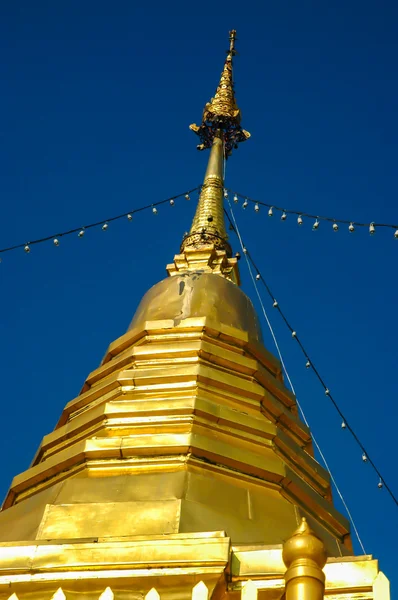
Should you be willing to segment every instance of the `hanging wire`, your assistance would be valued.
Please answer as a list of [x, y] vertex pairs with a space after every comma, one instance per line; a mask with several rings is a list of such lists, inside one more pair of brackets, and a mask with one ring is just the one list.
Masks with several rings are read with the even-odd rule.
[[297, 215], [298, 217], [298, 224], [301, 225], [304, 217], [315, 219], [314, 229], [318, 229], [320, 221], [324, 221], [333, 223], [334, 230], [338, 231], [338, 224], [347, 224], [350, 232], [354, 231], [356, 227], [365, 227], [369, 229], [370, 234], [374, 234], [377, 227], [382, 227], [396, 230], [394, 235], [398, 238], [398, 224], [370, 222], [366, 223], [350, 220], [338, 219], [331, 217], [307, 213], [305, 211], [288, 209], [254, 199], [231, 190], [227, 189], [228, 192], [243, 200], [246, 206], [248, 203], [252, 203], [256, 206], [263, 206], [269, 208], [268, 214], [271, 218], [275, 211], [280, 211], [282, 214], [281, 219], [285, 220], [288, 214]]
[[[378, 468], [360, 440], [355, 431], [346, 418], [320, 374], [310, 357], [297, 334], [293, 329], [278, 304], [275, 308], [276, 308], [298, 344], [306, 360], [310, 363], [310, 367], [323, 387], [326, 395], [329, 398], [345, 426], [344, 428], [348, 430], [351, 434], [366, 458], [367, 462], [371, 465], [386, 489], [397, 506], [398, 506], [398, 500], [390, 487], [380, 472]], [[272, 293], [260, 272], [260, 279], [267, 290], [270, 297], [274, 298]], [[255, 269], [259, 272], [250, 254], [247, 253], [248, 258]]]
[[55, 245], [59, 245], [59, 238], [76, 233], [78, 233], [78, 237], [83, 237], [85, 230], [95, 227], [101, 226], [104, 231], [108, 228], [109, 223], [126, 217], [130, 221], [132, 220], [132, 216], [137, 213], [146, 210], [151, 209], [154, 214], [158, 213], [156, 207], [166, 203], [173, 205], [175, 200], [181, 197], [189, 198], [189, 194], [190, 194], [201, 188], [201, 186], [196, 187], [184, 192], [170, 197], [166, 199], [143, 206], [115, 216], [82, 226], [54, 234], [28, 242], [18, 244], [0, 249], [0, 254], [12, 251], [20, 248], [24, 248], [26, 253], [30, 253], [30, 246], [51, 240], [53, 240]]
[[279, 304], [248, 250], [243, 244], [242, 239], [237, 230], [236, 223], [231, 206], [228, 200], [230, 210], [234, 222], [232, 222], [227, 212], [225, 211], [227, 217], [234, 230], [237, 235], [247, 262], [251, 264], [256, 273], [256, 279], [261, 282], [264, 286], [273, 303], [273, 307], [277, 309], [284, 322], [299, 346], [306, 360], [306, 367], [311, 368], [324, 389], [326, 395], [330, 400], [342, 420], [342, 427], [350, 432], [362, 452], [362, 457], [365, 462], [369, 462], [379, 478], [379, 482], [387, 491], [396, 505], [398, 506], [398, 500], [390, 487], [360, 440], [358, 436], [339, 407], [336, 401], [333, 397], [329, 389], [314, 364], [296, 332], [290, 324], [279, 305]]
[[[235, 217], [230, 201], [227, 199], [232, 218], [233, 225], [227, 213], [226, 214], [239, 240], [241, 248], [246, 260], [247, 267], [263, 313], [275, 345], [283, 369], [293, 394], [296, 398], [296, 402], [304, 422], [306, 426], [310, 429], [309, 423], [302, 407], [297, 398], [294, 386], [289, 375], [281, 350], [271, 323], [267, 313], [256, 283], [259, 279], [258, 274], [254, 277], [252, 266], [249, 260], [247, 249], [244, 245]], [[366, 554], [365, 548], [361, 539], [357, 528], [348, 506], [328, 464], [324, 454], [321, 449], [313, 433], [312, 434], [312, 439], [317, 449], [326, 468], [348, 516], [360, 546], [363, 553]]]

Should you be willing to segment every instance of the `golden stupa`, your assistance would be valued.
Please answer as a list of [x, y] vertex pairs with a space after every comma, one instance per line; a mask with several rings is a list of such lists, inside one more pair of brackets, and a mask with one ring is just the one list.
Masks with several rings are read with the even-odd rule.
[[167, 266], [168, 277], [150, 289], [141, 301], [127, 333], [111, 343], [100, 366], [88, 376], [80, 394], [67, 404], [54, 431], [44, 437], [30, 468], [14, 478], [0, 514], [0, 600], [34, 599], [125, 600], [222, 600], [272, 600], [368, 599], [389, 600], [389, 583], [371, 556], [353, 556], [349, 523], [333, 506], [329, 474], [314, 460], [310, 430], [299, 420], [295, 398], [284, 386], [280, 362], [263, 347], [258, 321], [251, 302], [239, 287], [238, 265], [228, 244], [223, 215], [223, 162], [236, 145], [250, 136], [240, 125], [240, 113], [235, 100], [232, 77], [235, 31], [230, 33], [230, 47], [215, 96], [205, 107], [201, 126], [190, 126], [200, 137], [199, 149], [212, 148], [193, 224], [173, 262]]

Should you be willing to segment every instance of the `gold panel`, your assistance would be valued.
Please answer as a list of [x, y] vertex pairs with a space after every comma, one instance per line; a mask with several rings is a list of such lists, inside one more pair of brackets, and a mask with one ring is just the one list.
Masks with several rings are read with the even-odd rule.
[[88, 531], [90, 537], [112, 536], [129, 536], [157, 534], [161, 533], [165, 535], [178, 532], [178, 527], [180, 511], [180, 500], [163, 500], [142, 502], [130, 502], [84, 503], [49, 506], [39, 531], [38, 539], [70, 539], [87, 537]]
[[234, 480], [221, 475], [190, 473], [185, 500], [181, 506], [181, 521], [180, 532], [200, 531], [205, 522], [213, 529], [217, 522], [228, 534], [232, 539], [242, 543], [250, 541], [257, 542], [267, 540], [271, 543], [281, 542], [296, 526], [296, 519], [295, 508], [287, 501], [282, 499], [278, 491], [254, 485], [244, 481]]

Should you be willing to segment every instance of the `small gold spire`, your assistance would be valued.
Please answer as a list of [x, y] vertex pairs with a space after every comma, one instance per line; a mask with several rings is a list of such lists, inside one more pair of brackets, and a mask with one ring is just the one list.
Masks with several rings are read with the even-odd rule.
[[327, 556], [324, 544], [321, 539], [316, 536], [309, 526], [307, 520], [303, 517], [299, 526], [293, 534], [285, 543], [283, 547], [283, 560], [287, 568], [285, 575], [286, 592], [286, 600], [296, 600], [300, 598], [310, 598], [313, 600], [321, 600], [324, 598], [325, 576], [322, 570], [326, 563]]

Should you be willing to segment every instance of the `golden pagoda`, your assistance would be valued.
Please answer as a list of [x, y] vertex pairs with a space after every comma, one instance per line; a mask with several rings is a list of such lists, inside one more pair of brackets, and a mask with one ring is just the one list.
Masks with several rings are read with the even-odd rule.
[[228, 243], [223, 214], [223, 163], [237, 145], [250, 136], [241, 126], [231, 77], [236, 31], [230, 32], [230, 46], [215, 97], [205, 106], [201, 126], [190, 125], [200, 138], [199, 149], [210, 148], [210, 156], [193, 224], [172, 263], [167, 266], [168, 277], [146, 292], [126, 333], [111, 343], [100, 366], [88, 376], [79, 395], [67, 404], [53, 432], [44, 437], [30, 468], [14, 478], [0, 514], [0, 600], [100, 600], [241, 600], [260, 600], [389, 599], [389, 585], [372, 556], [353, 556], [349, 524], [333, 505], [329, 475], [314, 458], [310, 431], [299, 419], [295, 398], [284, 384], [280, 362], [263, 346], [260, 328], [252, 303], [240, 288], [238, 264]]

